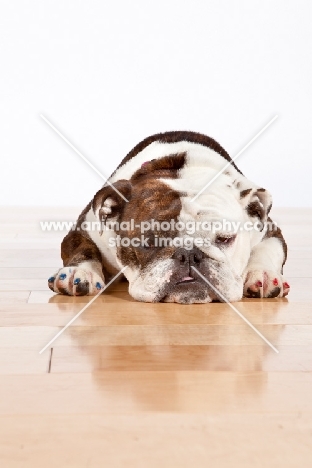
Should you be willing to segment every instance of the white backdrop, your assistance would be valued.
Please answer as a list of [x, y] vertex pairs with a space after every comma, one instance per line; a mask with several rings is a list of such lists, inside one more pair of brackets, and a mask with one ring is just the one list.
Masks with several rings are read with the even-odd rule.
[[1, 144], [0, 205], [26, 205], [85, 206], [103, 182], [47, 125], [38, 115], [43, 113], [104, 174], [109, 175], [129, 150], [144, 137], [160, 131], [188, 129], [205, 133], [216, 139], [233, 156], [277, 113], [280, 118], [236, 161], [244, 174], [272, 192], [275, 206], [311, 206], [312, 202], [311, 59], [311, 25], [312, 3], [305, 0], [213, 1], [110, 1], [44, 0], [21, 1], [2, 0], [0, 5], [1, 65]]

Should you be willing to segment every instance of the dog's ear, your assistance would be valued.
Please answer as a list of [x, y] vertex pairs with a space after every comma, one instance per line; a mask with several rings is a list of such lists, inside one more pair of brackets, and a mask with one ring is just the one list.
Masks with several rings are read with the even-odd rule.
[[240, 192], [240, 201], [242, 205], [246, 210], [250, 218], [258, 218], [263, 224], [267, 221], [268, 215], [271, 209], [272, 205], [272, 198], [270, 193], [266, 189], [262, 188], [256, 188], [248, 188]]
[[122, 212], [125, 205], [129, 200], [131, 195], [132, 188], [131, 183], [127, 180], [120, 180], [113, 184], [106, 185], [97, 192], [92, 201], [92, 208], [94, 212], [100, 220], [100, 221], [105, 223], [108, 219], [116, 221], [118, 220]]

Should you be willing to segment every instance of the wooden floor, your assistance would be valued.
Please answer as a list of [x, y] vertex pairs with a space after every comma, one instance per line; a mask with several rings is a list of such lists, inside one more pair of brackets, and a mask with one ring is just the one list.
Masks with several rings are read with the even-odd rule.
[[77, 210], [1, 208], [0, 215], [0, 463], [2, 467], [62, 467], [171, 467], [312, 467], [312, 210], [275, 209], [275, 218], [283, 230], [289, 245], [289, 258], [284, 274], [292, 287], [288, 299], [244, 300], [234, 305], [280, 350], [278, 355], [258, 337], [226, 304], [186, 305], [137, 303], [128, 295], [125, 283], [113, 286], [99, 298], [41, 356], [38, 351], [91, 299], [56, 296], [47, 289], [47, 280], [60, 266], [60, 241], [64, 233], [41, 232], [38, 220], [76, 219]]

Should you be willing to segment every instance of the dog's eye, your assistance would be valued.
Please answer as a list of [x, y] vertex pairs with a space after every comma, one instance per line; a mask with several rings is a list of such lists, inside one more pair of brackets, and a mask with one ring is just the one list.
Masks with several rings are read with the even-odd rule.
[[218, 235], [215, 240], [216, 244], [220, 245], [224, 245], [225, 246], [229, 245], [233, 243], [236, 237], [235, 235], [233, 236]]

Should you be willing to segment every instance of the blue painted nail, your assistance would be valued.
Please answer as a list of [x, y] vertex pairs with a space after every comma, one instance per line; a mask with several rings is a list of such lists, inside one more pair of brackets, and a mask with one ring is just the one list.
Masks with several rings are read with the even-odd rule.
[[98, 281], [96, 284], [96, 288], [98, 289], [102, 289], [102, 287], [100, 283]]
[[74, 281], [74, 285], [76, 285], [80, 283], [81, 279], [80, 278], [76, 278]]
[[54, 278], [53, 276], [49, 278], [48, 281], [49, 282], [54, 282], [55, 278], [55, 276]]
[[67, 275], [64, 273], [60, 275], [59, 274], [59, 279], [62, 280], [64, 280], [65, 279]]

